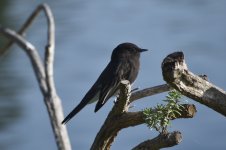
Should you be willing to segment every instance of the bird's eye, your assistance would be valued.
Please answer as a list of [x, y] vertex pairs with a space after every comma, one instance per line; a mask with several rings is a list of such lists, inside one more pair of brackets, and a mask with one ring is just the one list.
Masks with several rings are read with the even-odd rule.
[[131, 52], [136, 53], [137, 51], [134, 47], [133, 49], [132, 47]]

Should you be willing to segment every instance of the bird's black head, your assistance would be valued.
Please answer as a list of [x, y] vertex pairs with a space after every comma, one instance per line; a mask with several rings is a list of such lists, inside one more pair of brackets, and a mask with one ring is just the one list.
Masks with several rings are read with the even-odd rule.
[[147, 51], [147, 49], [144, 49], [140, 48], [136, 45], [132, 43], [123, 43], [121, 44], [120, 44], [113, 50], [111, 58], [112, 60], [117, 59], [133, 58], [135, 57], [139, 59], [141, 51], [142, 52]]

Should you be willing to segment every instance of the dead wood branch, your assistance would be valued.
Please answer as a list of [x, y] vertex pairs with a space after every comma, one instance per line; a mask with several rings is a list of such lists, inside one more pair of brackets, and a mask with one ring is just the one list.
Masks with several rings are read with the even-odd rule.
[[156, 137], [152, 139], [148, 140], [145, 141], [141, 143], [132, 149], [133, 150], [158, 150], [162, 148], [165, 148], [174, 146], [178, 144], [182, 141], [182, 136], [180, 132], [178, 131], [173, 131], [175, 132], [164, 134], [160, 134]]
[[[39, 86], [44, 98], [44, 101], [46, 105], [50, 119], [50, 120], [55, 137], [56, 142], [59, 150], [71, 150], [71, 147], [67, 132], [66, 127], [61, 125], [61, 121], [63, 120], [63, 111], [61, 101], [56, 92], [53, 75], [54, 52], [55, 50], [55, 28], [54, 19], [51, 10], [48, 5], [44, 4], [39, 6], [32, 14], [19, 32], [19, 34], [12, 30], [4, 28], [0, 26], [0, 32], [12, 41], [5, 47], [8, 48], [14, 42], [18, 44], [27, 54], [30, 60], [38, 82]], [[48, 30], [47, 39], [48, 41], [46, 47], [45, 57], [44, 64], [41, 59], [37, 50], [34, 46], [20, 35], [24, 33], [24, 32], [29, 26], [33, 21], [36, 16], [38, 15], [41, 10], [45, 13], [47, 19], [48, 25]]]
[[208, 81], [204, 78], [197, 75], [188, 70], [187, 66], [184, 59], [184, 54], [181, 52], [176, 52], [169, 55], [163, 60], [162, 65], [162, 72], [164, 80], [171, 86], [179, 91], [184, 95], [194, 100], [203, 104], [225, 116], [226, 116], [226, 92]]
[[[120, 91], [121, 91], [116, 103], [113, 107], [111, 112], [109, 113], [107, 118], [101, 128], [97, 135], [91, 148], [93, 150], [109, 150], [111, 145], [113, 142], [119, 131], [125, 128], [138, 125], [145, 123], [145, 121], [144, 116], [142, 111], [136, 112], [128, 112], [130, 92], [130, 85], [127, 83], [121, 83], [120, 87]], [[176, 118], [172, 118], [172, 119], [181, 118], [191, 118], [195, 115], [196, 111], [196, 109], [194, 105], [184, 104], [184, 108], [181, 112], [180, 111], [181, 115], [177, 115]]]

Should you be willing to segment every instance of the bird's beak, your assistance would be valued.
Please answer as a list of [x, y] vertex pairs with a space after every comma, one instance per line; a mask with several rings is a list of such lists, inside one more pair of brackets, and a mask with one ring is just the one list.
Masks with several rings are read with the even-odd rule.
[[140, 49], [140, 53], [141, 52], [149, 51], [147, 49]]

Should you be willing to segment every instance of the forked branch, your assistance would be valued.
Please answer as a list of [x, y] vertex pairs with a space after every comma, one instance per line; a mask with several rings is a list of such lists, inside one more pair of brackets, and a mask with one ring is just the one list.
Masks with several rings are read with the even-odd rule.
[[[46, 106], [49, 114], [50, 120], [55, 137], [56, 142], [57, 144], [58, 150], [71, 150], [71, 147], [67, 132], [66, 127], [61, 125], [61, 121], [63, 120], [63, 111], [61, 101], [56, 92], [53, 75], [54, 52], [55, 50], [55, 28], [54, 19], [51, 10], [48, 5], [44, 4], [39, 5], [26, 22], [18, 33], [10, 29], [7, 29], [0, 26], [0, 33], [1, 33], [12, 41], [6, 45], [5, 49], [9, 48], [12, 43], [15, 42], [25, 51], [29, 58], [33, 67], [40, 89], [43, 95]], [[22, 35], [25, 31], [31, 24], [35, 18], [43, 10], [47, 18], [48, 28], [47, 41], [44, 63], [41, 59], [37, 50], [30, 42], [25, 39]]]
[[[145, 123], [144, 115], [142, 111], [134, 112], [128, 112], [129, 105], [130, 91], [130, 84], [126, 82], [122, 82], [120, 86], [120, 94], [115, 105], [113, 106], [112, 110], [108, 115], [107, 119], [105, 121], [96, 137], [94, 142], [91, 148], [93, 150], [109, 150], [111, 145], [113, 142], [119, 131], [125, 128], [138, 125]], [[176, 117], [171, 119], [182, 118], [191, 118], [195, 115], [196, 111], [196, 109], [194, 105], [184, 104], [184, 109]], [[164, 140], [162, 139], [158, 137], [159, 140]]]

